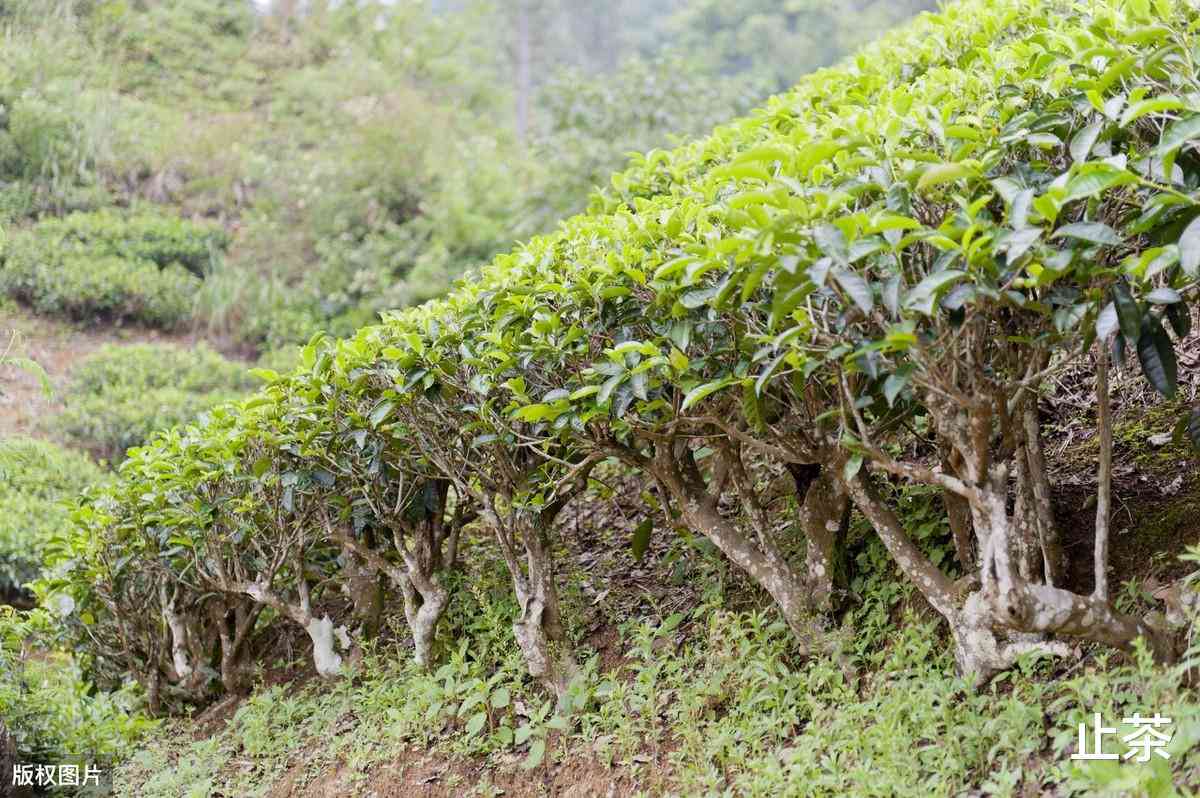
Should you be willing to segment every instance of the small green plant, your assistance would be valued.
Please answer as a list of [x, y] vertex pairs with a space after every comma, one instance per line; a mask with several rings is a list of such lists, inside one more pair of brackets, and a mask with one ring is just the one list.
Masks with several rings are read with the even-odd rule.
[[[14, 369], [20, 370], [32, 375], [39, 381], [43, 394], [49, 399], [53, 394], [53, 389], [47, 373], [39, 363], [30, 358], [13, 354], [14, 347], [20, 339], [19, 335], [15, 332], [10, 336], [8, 341], [0, 351], [0, 378], [6, 377], [5, 370]], [[4, 381], [0, 379], [0, 396], [4, 396]]]

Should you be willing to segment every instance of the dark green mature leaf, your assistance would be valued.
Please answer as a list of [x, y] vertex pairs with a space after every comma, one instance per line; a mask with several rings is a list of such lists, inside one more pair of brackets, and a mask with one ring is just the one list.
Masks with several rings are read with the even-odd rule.
[[640, 563], [643, 559], [649, 545], [653, 528], [653, 521], [650, 519], [645, 519], [635, 528], [631, 542], [631, 551], [635, 561]]
[[1147, 301], [1153, 304], [1164, 305], [1169, 305], [1179, 303], [1182, 299], [1179, 293], [1173, 289], [1168, 287], [1160, 287], [1150, 292], [1146, 297]]
[[691, 309], [695, 309], [704, 305], [718, 293], [719, 287], [714, 286], [712, 287], [690, 291], [681, 296], [680, 303], [686, 308]]
[[1090, 154], [1103, 129], [1105, 123], [1103, 119], [1098, 119], [1077, 132], [1072, 138], [1070, 144], [1070, 152], [1075, 162], [1085, 162]]
[[487, 717], [485, 712], [479, 712], [471, 717], [466, 726], [465, 730], [467, 739], [473, 737], [480, 732], [486, 723]]
[[1107, 163], [1085, 164], [1068, 182], [1061, 202], [1066, 203], [1095, 196], [1114, 187], [1136, 183], [1138, 178], [1130, 172]]
[[892, 316], [898, 315], [900, 308], [900, 297], [901, 279], [900, 275], [893, 275], [884, 283], [882, 293], [882, 300], [884, 305]]
[[816, 287], [820, 288], [824, 286], [828, 275], [834, 263], [833, 259], [829, 257], [822, 257], [813, 263], [805, 272]]
[[542, 763], [545, 753], [546, 744], [544, 739], [540, 738], [534, 741], [531, 745], [526, 759], [521, 766], [525, 769], [530, 770], [538, 767]]
[[883, 389], [884, 395], [889, 405], [894, 407], [895, 400], [907, 385], [910, 377], [910, 371], [906, 369], [898, 371], [889, 375], [884, 382]]
[[940, 272], [936, 272], [926, 277], [905, 296], [903, 304], [906, 309], [916, 310], [928, 316], [932, 314], [934, 304], [940, 291], [952, 284], [965, 277], [966, 273], [962, 271], [949, 269]]
[[1186, 337], [1190, 333], [1192, 324], [1190, 310], [1185, 302], [1181, 301], [1170, 305], [1167, 308], [1166, 314], [1171, 327], [1180, 339]]
[[1103, 307], [1098, 315], [1096, 323], [1096, 333], [1097, 337], [1101, 342], [1106, 340], [1119, 328], [1119, 320], [1114, 302], [1110, 302]]
[[1137, 343], [1137, 352], [1144, 374], [1153, 387], [1166, 398], [1173, 398], [1177, 390], [1177, 363], [1172, 343], [1157, 318], [1150, 314], [1144, 316], [1142, 331]]
[[627, 373], [623, 372], [609, 377], [602, 385], [596, 396], [596, 403], [602, 405], [607, 402], [612, 393], [617, 387], [626, 378]]
[[374, 428], [378, 427], [390, 416], [393, 411], [395, 406], [394, 402], [387, 400], [383, 400], [372, 411], [369, 417], [370, 424]]
[[1005, 235], [1001, 245], [1007, 250], [1009, 263], [1015, 262], [1031, 248], [1040, 238], [1043, 231], [1036, 227], [1028, 227], [1013, 231]]
[[1142, 327], [1142, 315], [1139, 305], [1132, 297], [1127, 286], [1123, 283], [1118, 283], [1113, 289], [1113, 300], [1121, 329], [1126, 339], [1131, 343], [1138, 340]]
[[1099, 222], [1080, 222], [1066, 225], [1055, 231], [1051, 238], [1060, 238], [1067, 237], [1096, 244], [1113, 246], [1121, 244], [1123, 240], [1117, 232], [1107, 225]]
[[819, 226], [814, 233], [814, 240], [821, 252], [839, 265], [846, 266], [849, 262], [849, 255], [845, 236], [839, 228], [830, 224]]

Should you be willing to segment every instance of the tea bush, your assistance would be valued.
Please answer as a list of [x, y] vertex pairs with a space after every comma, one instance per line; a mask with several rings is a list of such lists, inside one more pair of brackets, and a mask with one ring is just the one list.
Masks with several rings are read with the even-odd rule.
[[62, 412], [47, 419], [45, 426], [78, 447], [92, 452], [113, 462], [119, 461], [129, 447], [143, 443], [157, 430], [170, 428], [194, 418], [210, 408], [248, 392], [259, 383], [245, 364], [227, 360], [202, 342], [190, 349], [164, 344], [105, 345], [73, 369], [71, 383], [64, 395], [65, 407]]
[[177, 263], [161, 268], [149, 261], [133, 261], [113, 256], [97, 256], [31, 233], [15, 233], [9, 240], [0, 269], [0, 291], [42, 314], [61, 316], [78, 321], [134, 322], [167, 329], [177, 327], [190, 318], [194, 297], [202, 281]]
[[21, 586], [39, 576], [46, 543], [69, 523], [69, 502], [79, 495], [85, 487], [100, 483], [103, 477], [102, 471], [85, 456], [44, 441], [22, 438], [0, 439], [0, 597], [14, 598], [21, 594]]
[[202, 278], [228, 241], [222, 230], [146, 211], [122, 217], [111, 212], [74, 213], [63, 218], [49, 218], [11, 236], [0, 272], [0, 291], [33, 307], [37, 312], [84, 320], [136, 321], [151, 326], [173, 328], [188, 319]]
[[97, 692], [83, 677], [71, 655], [55, 646], [54, 623], [44, 609], [23, 614], [0, 604], [0, 714], [15, 742], [18, 761], [29, 764], [78, 765], [81, 775], [88, 764], [106, 769], [130, 753], [132, 746], [157, 725], [138, 711], [142, 701], [134, 684], [112, 692]]
[[[1151, 656], [1167, 665], [1181, 654], [1175, 629], [1117, 606], [1107, 588], [1112, 444], [1101, 444], [1093, 558], [1070, 557], [1056, 531], [1036, 400], [1058, 390], [1057, 375], [1094, 369], [1100, 440], [1110, 436], [1108, 366], [1133, 354], [1150, 387], [1168, 397], [1178, 393], [1178, 344], [1190, 331], [1189, 305], [1200, 278], [1200, 163], [1193, 143], [1200, 133], [1191, 33], [1200, 22], [1195, 6], [1177, 1], [967, 0], [918, 21], [839, 67], [820, 72], [704, 140], [639, 158], [586, 213], [494, 261], [443, 299], [391, 314], [346, 340], [311, 339], [290, 374], [264, 373], [265, 388], [132, 450], [115, 485], [80, 505], [38, 595], [80, 608], [65, 624], [109, 676], [136, 676], [155, 708], [201, 702], [244, 685], [269, 624], [290, 623], [310, 637], [315, 670], [330, 680], [344, 672], [354, 637], [371, 638], [367, 614], [404, 617], [420, 670], [458, 669], [465, 655], [439, 645], [458, 582], [460, 543], [482, 528], [511, 581], [512, 637], [530, 678], [548, 694], [539, 722], [578, 709], [596, 674], [581, 659], [557, 573], [562, 508], [589, 489], [600, 465], [618, 461], [656, 487], [632, 542], [643, 549], [659, 524], [703, 537], [771, 600], [775, 614], [752, 619], [761, 656], [770, 660], [786, 628], [792, 656], [810, 665], [803, 679], [726, 681], [778, 703], [786, 728], [814, 718], [803, 680], [855, 678], [854, 625], [834, 633], [853, 508], [877, 536], [866, 563], [888, 557], [945, 626], [963, 688], [982, 692], [1036, 655], [1076, 656], [1069, 639]], [[505, 703], [487, 677], [477, 676], [467, 728], [502, 735], [479, 702]], [[719, 726], [691, 744], [707, 759], [740, 742]], [[926, 752], [931, 769], [954, 757], [977, 762], [984, 746], [970, 739], [958, 750]], [[893, 589], [860, 615], [870, 635], [899, 594]], [[914, 627], [913, 656], [927, 656], [936, 646], [927, 627]], [[1095, 582], [1089, 593], [1065, 588], [1068, 563]], [[908, 735], [905, 715], [883, 699], [877, 714]], [[1200, 416], [1191, 412], [1176, 430], [1200, 445]], [[719, 772], [697, 776], [698, 789], [717, 788]], [[1016, 708], [1010, 721], [1025, 734], [1033, 722]], [[805, 773], [819, 766], [802, 754], [788, 760]], [[937, 706], [953, 691], [938, 688], [922, 700]], [[385, 581], [403, 601], [378, 600]], [[663, 697], [647, 691], [650, 714]], [[433, 699], [429, 722], [446, 707]]]
[[223, 230], [210, 224], [201, 224], [147, 210], [124, 215], [105, 210], [89, 213], [73, 213], [61, 218], [49, 218], [38, 223], [34, 229], [38, 237], [62, 249], [83, 252], [98, 258], [112, 256], [131, 261], [150, 261], [162, 269], [176, 263], [200, 278], [209, 272], [212, 261], [219, 256], [228, 245], [228, 237]]

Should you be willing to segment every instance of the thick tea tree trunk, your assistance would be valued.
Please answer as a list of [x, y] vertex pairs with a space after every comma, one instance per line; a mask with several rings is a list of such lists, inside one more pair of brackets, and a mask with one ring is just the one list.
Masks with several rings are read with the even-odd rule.
[[[726, 449], [716, 456], [723, 458], [716, 467], [720, 471], [707, 481], [698, 467], [692, 450], [685, 441], [657, 442], [653, 459], [643, 458], [640, 462], [668, 492], [688, 526], [708, 539], [771, 596], [806, 654], [813, 653], [821, 647], [822, 630], [812, 609], [814, 605], [809, 584], [786, 558], [744, 472], [737, 452]], [[832, 556], [826, 564], [827, 548], [826, 515], [832, 513], [829, 506], [811, 515], [811, 522], [805, 526], [821, 526], [811, 571], [824, 570], [821, 580], [832, 576]], [[719, 505], [727, 475], [735, 485], [738, 497], [748, 508], [750, 530], [722, 512]]]
[[384, 594], [380, 578], [380, 571], [360, 556], [351, 551], [344, 551], [343, 571], [345, 590], [353, 606], [353, 619], [359, 634], [366, 638], [374, 637], [378, 632], [382, 619], [384, 599]]
[[233, 694], [246, 690], [249, 684], [251, 653], [250, 638], [254, 631], [258, 619], [265, 604], [231, 595], [224, 600], [214, 600], [210, 602], [209, 609], [210, 616], [217, 630], [220, 647], [219, 673], [222, 685], [226, 693]]
[[499, 544], [512, 579], [520, 611], [513, 624], [514, 635], [532, 677], [562, 702], [579, 669], [566, 634], [557, 593], [554, 558], [550, 542], [550, 531], [562, 503], [541, 511], [515, 508], [502, 509], [493, 499], [487, 498], [485, 517]]
[[12, 784], [14, 767], [17, 763], [17, 753], [15, 740], [5, 725], [4, 719], [0, 717], [0, 795], [7, 794], [3, 792]]
[[[297, 581], [297, 600], [289, 601], [270, 587], [266, 581], [253, 582], [243, 586], [242, 591], [258, 602], [271, 607], [281, 615], [290, 619], [306, 631], [313, 645], [313, 661], [318, 674], [326, 678], [336, 677], [342, 673], [342, 658], [335, 649], [335, 641], [341, 643], [343, 648], [349, 648], [350, 641], [345, 626], [336, 627], [328, 614], [318, 617], [313, 613], [308, 585], [301, 575]], [[302, 568], [297, 568], [297, 574], [303, 574]]]
[[996, 674], [1012, 666], [1021, 654], [1035, 650], [1065, 656], [1070, 652], [1064, 643], [1046, 640], [1044, 635], [1052, 634], [1091, 640], [1127, 650], [1141, 636], [1160, 659], [1170, 659], [1172, 649], [1156, 630], [1141, 620], [1117, 612], [1109, 602], [1025, 579], [1013, 557], [1019, 525], [1008, 512], [1007, 465], [994, 464], [985, 478], [968, 490], [980, 557], [980, 589], [963, 598], [956, 594], [954, 583], [926, 557], [907, 535], [900, 520], [887, 505], [868, 476], [860, 473], [846, 483], [855, 506], [867, 517], [904, 573], [948, 622], [956, 644], [956, 657], [961, 674], [973, 676], [976, 684], [984, 684]]
[[[889, 507], [869, 477], [860, 472], [847, 482], [847, 489], [855, 505], [869, 521], [900, 568], [937, 612], [947, 620], [954, 638], [957, 665], [960, 673], [973, 678], [977, 685], [985, 684], [997, 673], [1012, 666], [1019, 655], [1038, 646], [1022, 640], [1004, 641], [993, 632], [988, 613], [976, 594], [963, 603], [958, 595], [954, 583], [931, 562], [905, 532], [902, 522]], [[1065, 653], [1065, 647], [1057, 647], [1056, 653]]]
[[434, 663], [433, 652], [436, 636], [437, 626], [449, 602], [449, 593], [441, 584], [436, 574], [425, 574], [418, 570], [410, 569], [405, 580], [400, 585], [404, 600], [405, 617], [413, 637], [415, 661], [423, 668], [428, 668]]
[[[456, 513], [453, 519], [446, 520], [446, 482], [437, 482], [432, 489], [435, 493], [434, 507], [422, 520], [412, 521], [399, 516], [388, 519], [394, 549], [402, 562], [398, 563], [385, 557], [380, 550], [355, 537], [352, 531], [326, 520], [329, 537], [340, 545], [348, 557], [362, 562], [364, 568], [384, 576], [400, 591], [404, 601], [405, 618], [413, 639], [415, 660], [421, 668], [429, 669], [435, 661], [434, 652], [438, 625], [449, 603], [450, 595], [442, 580], [443, 573], [454, 565], [461, 528], [467, 519], [462, 513]], [[377, 585], [377, 580], [359, 580], [357, 588], [352, 581], [351, 588], [356, 604], [365, 598], [357, 592], [362, 589], [373, 590]]]
[[819, 613], [831, 612], [835, 579], [843, 554], [849, 499], [843, 487], [828, 469], [816, 464], [789, 464], [788, 469], [796, 485], [800, 508], [800, 525], [806, 539], [806, 568], [810, 609]]

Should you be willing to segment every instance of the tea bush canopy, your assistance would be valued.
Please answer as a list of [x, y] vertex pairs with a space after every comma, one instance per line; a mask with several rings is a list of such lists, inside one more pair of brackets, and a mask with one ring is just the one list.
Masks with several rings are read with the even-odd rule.
[[[960, 672], [982, 684], [1032, 650], [1069, 656], [1068, 639], [1131, 649], [1139, 639], [1163, 662], [1177, 656], [1170, 629], [1118, 610], [1106, 582], [1111, 444], [1107, 383], [1097, 382], [1101, 447], [1094, 563], [1071, 563], [1051, 511], [1036, 399], [1095, 349], [1101, 367], [1134, 361], [1154, 391], [1172, 398], [1178, 384], [1177, 344], [1189, 331], [1189, 305], [1200, 271], [1199, 94], [1193, 65], [1196, 10], [1182, 1], [967, 0], [926, 16], [694, 144], [640, 155], [584, 213], [496, 260], [443, 298], [385, 316], [348, 339], [313, 338], [291, 373], [258, 372], [268, 386], [131, 451], [115, 484], [91, 493], [56, 546], [38, 594], [71, 597], [70, 629], [109, 684], [131, 674], [144, 684], [154, 706], [195, 701], [246, 684], [264, 625], [291, 621], [311, 638], [317, 672], [336, 677], [351, 643], [377, 626], [379, 578], [397, 587], [421, 666], [432, 667], [463, 528], [485, 529], [508, 569], [519, 610], [512, 629], [530, 675], [565, 707], [581, 669], [565, 631], [554, 566], [556, 519], [602, 462], [619, 460], [654, 484], [662, 518], [705, 537], [770, 597], [803, 654], [847, 665], [841, 640], [827, 631], [848, 506], [867, 519], [900, 569], [949, 627]], [[922, 486], [942, 493], [954, 535], [954, 564], [935, 562], [898, 519], [888, 486]], [[768, 507], [767, 484], [779, 473], [790, 476], [805, 544], [801, 563]], [[1066, 569], [1092, 572], [1090, 594], [1068, 588]], [[340, 588], [354, 607], [338, 617], [330, 598]], [[1184, 417], [1178, 432], [1196, 436], [1200, 423]], [[648, 516], [641, 535], [663, 523]]]

